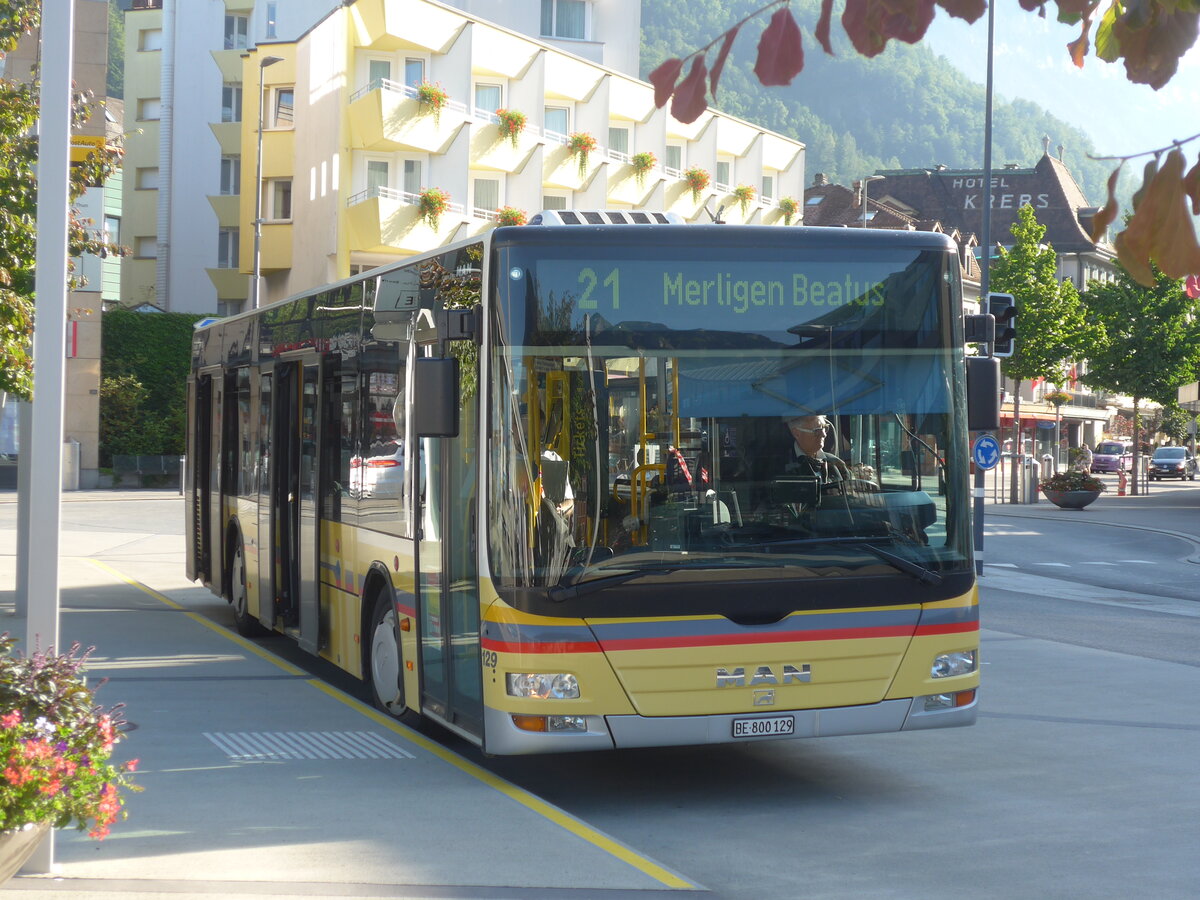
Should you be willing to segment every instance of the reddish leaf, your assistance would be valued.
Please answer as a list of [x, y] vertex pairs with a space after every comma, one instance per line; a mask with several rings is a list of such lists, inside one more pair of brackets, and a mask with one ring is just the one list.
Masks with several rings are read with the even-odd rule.
[[1200, 271], [1200, 250], [1186, 204], [1182, 202], [1184, 154], [1177, 148], [1169, 154], [1165, 163], [1157, 172], [1149, 185], [1143, 185], [1141, 203], [1125, 229], [1116, 239], [1119, 260], [1135, 279], [1148, 287], [1154, 284], [1154, 276], [1150, 263], [1155, 263], [1168, 278], [1181, 278]]
[[1149, 13], [1139, 5], [1132, 5], [1129, 11], [1117, 21], [1113, 28], [1113, 34], [1124, 58], [1128, 81], [1150, 85], [1157, 90], [1169, 82], [1177, 70], [1179, 58], [1192, 47], [1198, 36], [1198, 17], [1195, 11], [1167, 10], [1156, 4], [1149, 7]]
[[1115, 220], [1119, 208], [1119, 204], [1115, 195], [1117, 182], [1124, 163], [1122, 162], [1111, 174], [1107, 183], [1107, 201], [1105, 205], [1094, 217], [1092, 222], [1091, 237], [1093, 241], [1099, 243], [1103, 238], [1109, 225]]
[[834, 55], [830, 39], [833, 0], [822, 0], [820, 15], [814, 34], [819, 43], [828, 55]]
[[1131, 199], [1132, 207], [1136, 212], [1148, 188], [1158, 171], [1159, 163], [1158, 157], [1156, 156], [1146, 163], [1143, 173], [1143, 183], [1133, 195]]
[[703, 55], [696, 57], [688, 76], [676, 87], [671, 107], [671, 115], [680, 122], [690, 123], [696, 120], [706, 109], [707, 68]]
[[803, 53], [801, 33], [789, 9], [784, 6], [773, 14], [759, 41], [757, 58], [754, 70], [756, 76], [763, 86], [788, 85], [803, 68]]
[[1184, 194], [1191, 200], [1192, 215], [1200, 216], [1200, 159], [1196, 163], [1183, 179]]
[[1045, 4], [1046, 0], [1019, 0], [1019, 4], [1024, 10], [1029, 11], [1038, 10], [1039, 17], [1045, 18]]
[[710, 91], [714, 100], [716, 99], [719, 79], [724, 67], [725, 63], [741, 25], [739, 24], [727, 32], [710, 75]]
[[950, 15], [964, 20], [969, 23], [973, 23], [981, 17], [987, 8], [987, 0], [938, 0], [937, 4], [946, 10]]
[[916, 43], [923, 37], [935, 14], [935, 0], [853, 0], [847, 0], [842, 19], [842, 24], [854, 47], [860, 54], [869, 58], [876, 56], [885, 49], [888, 40], [894, 38], [910, 43]]
[[1069, 43], [1067, 47], [1072, 60], [1077, 67], [1082, 69], [1090, 46], [1089, 36], [1091, 21], [1090, 17], [1086, 17], [1082, 20], [1080, 37]]
[[656, 107], [660, 108], [664, 106], [674, 91], [676, 82], [683, 65], [683, 59], [673, 58], [666, 61], [649, 74], [648, 78], [655, 88], [654, 98]]

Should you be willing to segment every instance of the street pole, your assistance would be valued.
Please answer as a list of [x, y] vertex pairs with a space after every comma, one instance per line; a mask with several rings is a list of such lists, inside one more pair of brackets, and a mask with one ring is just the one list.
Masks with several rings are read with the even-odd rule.
[[264, 68], [283, 61], [281, 57], [265, 56], [259, 62], [257, 145], [255, 186], [253, 265], [253, 276], [251, 286], [251, 309], [257, 309], [260, 305], [261, 251], [262, 216], [262, 168], [264, 113]]
[[[990, 250], [991, 174], [993, 71], [994, 15], [995, 1], [988, 3], [988, 26], [985, 93], [985, 111], [983, 156], [985, 196], [982, 204], [980, 302], [981, 312], [988, 313]], [[976, 464], [974, 482], [973, 523], [975, 558], [975, 571], [977, 576], [983, 576], [985, 471]], [[1015, 453], [1013, 459], [1020, 460]]]
[[[28, 598], [24, 652], [58, 650], [60, 590], [58, 564], [61, 512], [63, 414], [65, 394], [65, 337], [67, 309], [69, 181], [69, 155], [72, 102], [73, 2], [43, 3], [41, 34], [41, 76], [38, 129], [37, 221], [35, 292], [36, 319], [33, 338], [34, 396], [30, 434], [22, 434], [19, 463], [29, 471], [29, 534], [24, 550], [37, 554], [38, 565], [28, 565]], [[54, 857], [53, 828], [46, 833], [22, 870], [39, 874], [52, 873]]]
[[862, 202], [861, 227], [865, 228], [868, 227], [867, 206], [867, 190], [869, 181], [883, 180], [885, 176], [877, 175], [871, 175], [869, 176], [864, 176], [862, 180]]

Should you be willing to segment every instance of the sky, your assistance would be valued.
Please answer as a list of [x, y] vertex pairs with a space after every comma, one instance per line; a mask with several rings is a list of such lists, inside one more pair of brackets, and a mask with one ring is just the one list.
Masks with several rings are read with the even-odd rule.
[[[1200, 133], [1200, 46], [1194, 46], [1184, 57], [1174, 78], [1160, 90], [1127, 82], [1123, 63], [1109, 64], [1089, 54], [1082, 70], [1075, 67], [1065, 46], [1079, 35], [1079, 27], [1053, 22], [1050, 4], [1046, 20], [1021, 9], [1016, 0], [998, 0], [996, 8], [993, 74], [995, 96], [1007, 99], [1022, 98], [1034, 101], [1057, 117], [1082, 128], [1093, 139], [1096, 155], [1126, 155], [1159, 148]], [[986, 80], [987, 15], [970, 25], [948, 16], [940, 6], [924, 43], [980, 85]], [[1200, 148], [1200, 139], [1184, 148], [1192, 161]], [[1052, 134], [1052, 149], [1059, 140]]]

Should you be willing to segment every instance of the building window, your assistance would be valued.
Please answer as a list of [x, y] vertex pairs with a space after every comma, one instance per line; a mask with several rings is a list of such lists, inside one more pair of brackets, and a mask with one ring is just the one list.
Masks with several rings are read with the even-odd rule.
[[138, 100], [137, 116], [139, 121], [156, 121], [160, 119], [161, 113], [161, 99], [156, 97], [154, 98], [143, 98]]
[[225, 15], [224, 20], [224, 50], [238, 50], [247, 48], [248, 17], [241, 15]]
[[366, 179], [368, 196], [379, 196], [383, 189], [390, 187], [390, 166], [387, 160], [368, 160], [366, 164]]
[[277, 2], [272, 1], [265, 4], [265, 37], [268, 39], [273, 39], [277, 37]]
[[416, 87], [425, 80], [425, 60], [418, 58], [405, 58], [405, 85], [411, 87]]
[[390, 81], [392, 73], [392, 65], [390, 60], [378, 59], [372, 59], [368, 61], [368, 86], [369, 90], [375, 90], [380, 89], [385, 81]]
[[138, 48], [139, 52], [158, 51], [162, 49], [162, 28], [152, 28], [138, 31]]
[[159, 171], [158, 167], [138, 167], [136, 171], [135, 189], [140, 190], [156, 190], [159, 186]]
[[609, 151], [627, 156], [629, 152], [629, 127], [616, 127], [610, 126], [609, 131]]
[[541, 36], [583, 40], [586, 36], [586, 0], [542, 0], [541, 5]]
[[291, 128], [294, 124], [294, 87], [282, 87], [274, 90], [273, 121], [273, 128]]
[[731, 184], [730, 175], [731, 169], [731, 165], [729, 161], [717, 161], [716, 166], [716, 188], [727, 190]]
[[120, 218], [116, 216], [106, 215], [104, 218], [104, 240], [109, 243], [118, 243], [120, 231]]
[[569, 108], [547, 106], [544, 110], [544, 127], [546, 131], [558, 134], [565, 140], [570, 131], [570, 112]]
[[235, 269], [239, 267], [239, 229], [235, 227], [221, 227], [218, 234], [218, 268], [229, 269]]
[[473, 205], [476, 211], [488, 213], [497, 211], [500, 206], [500, 180], [494, 179], [475, 178], [473, 182]]
[[272, 221], [290, 221], [292, 217], [292, 178], [280, 178], [270, 180], [267, 187], [269, 216]]
[[763, 175], [762, 180], [761, 193], [761, 197], [764, 202], [770, 202], [774, 197], [774, 177], [769, 175]]
[[476, 111], [486, 117], [492, 117], [496, 110], [502, 108], [502, 86], [497, 84], [490, 84], [476, 83], [474, 90], [474, 104]]
[[240, 122], [242, 118], [242, 86], [238, 84], [228, 83], [222, 86], [222, 122]]
[[403, 192], [410, 194], [418, 194], [422, 187], [422, 163], [418, 160], [404, 160], [403, 173]]
[[543, 210], [563, 210], [568, 209], [567, 197], [563, 195], [543, 195], [542, 206]]
[[678, 171], [682, 170], [682, 145], [666, 145], [665, 152], [664, 167]]
[[222, 156], [220, 163], [220, 195], [235, 195], [240, 194], [240, 156]]
[[149, 259], [153, 259], [157, 257], [157, 238], [154, 236], [140, 236], [135, 239], [134, 252], [135, 258]]

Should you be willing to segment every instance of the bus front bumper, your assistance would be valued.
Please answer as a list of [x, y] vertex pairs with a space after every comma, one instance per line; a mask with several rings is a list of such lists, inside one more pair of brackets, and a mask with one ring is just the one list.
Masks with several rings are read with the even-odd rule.
[[[977, 696], [967, 705], [926, 711], [921, 698], [889, 700], [870, 705], [804, 710], [773, 711], [766, 713], [701, 716], [648, 717], [633, 715], [585, 716], [586, 730], [548, 733], [524, 731], [515, 725], [511, 714], [490, 708], [485, 709], [485, 752], [496, 755], [510, 755], [745, 742], [895, 732], [971, 725], [976, 721]], [[791, 718], [789, 732], [735, 736], [735, 732], [749, 731], [744, 722], [761, 722], [766, 732], [788, 727], [787, 718]]]

